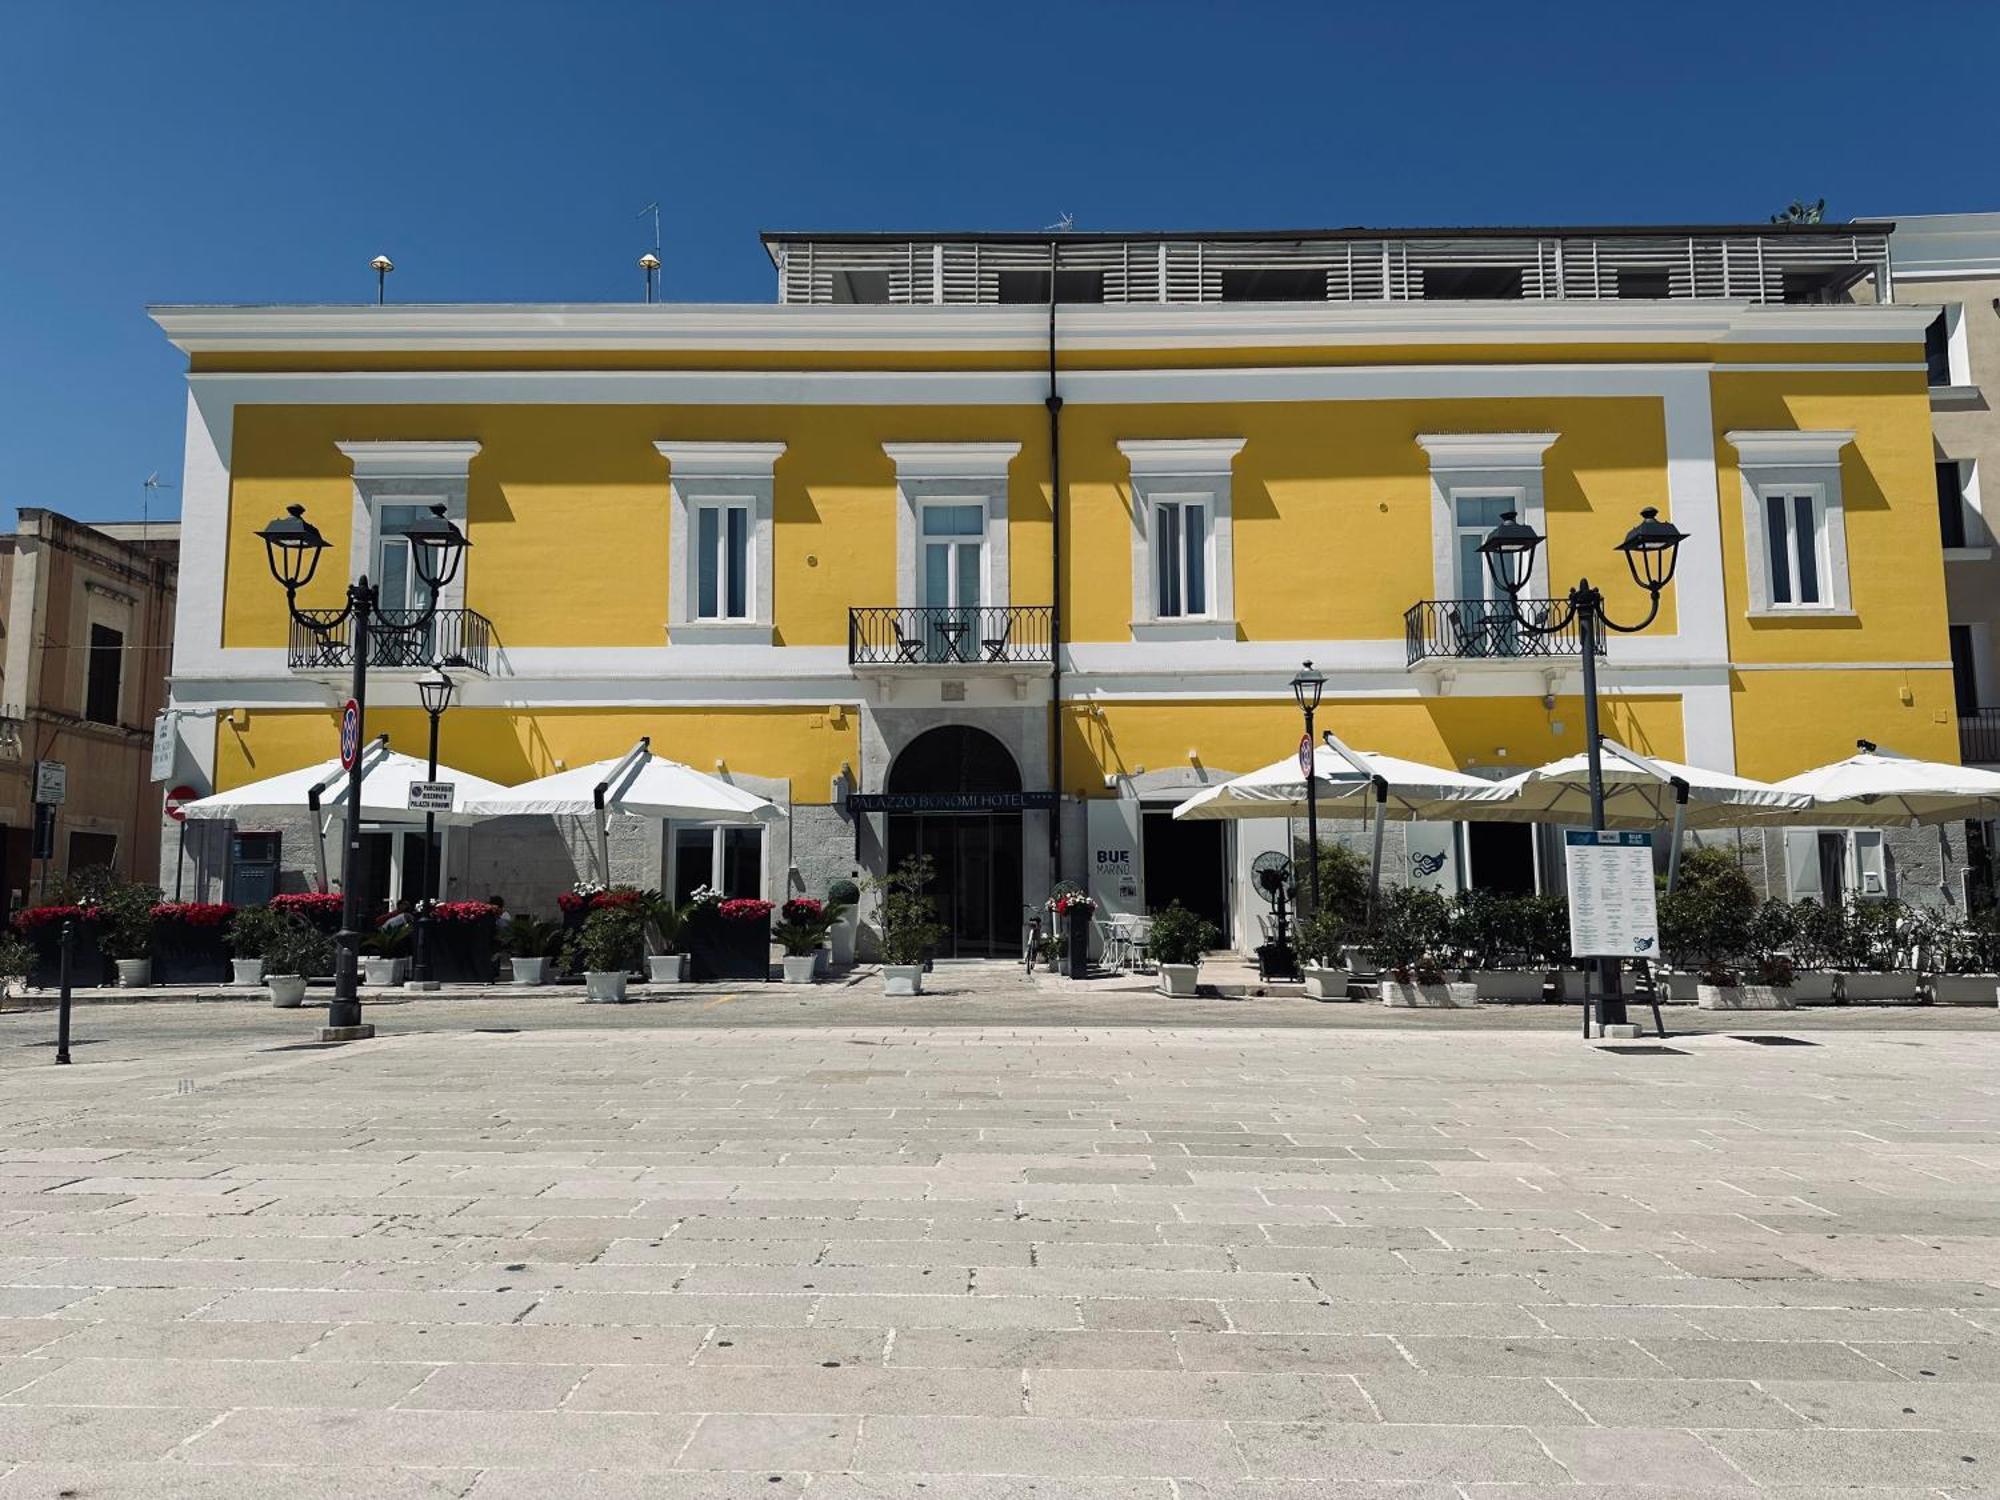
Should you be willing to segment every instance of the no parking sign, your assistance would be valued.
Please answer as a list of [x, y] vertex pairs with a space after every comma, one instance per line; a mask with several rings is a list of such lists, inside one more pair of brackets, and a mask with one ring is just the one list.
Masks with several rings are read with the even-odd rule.
[[340, 746], [339, 757], [342, 768], [351, 771], [356, 763], [360, 746], [361, 722], [361, 708], [354, 699], [348, 699], [343, 708], [340, 723]]

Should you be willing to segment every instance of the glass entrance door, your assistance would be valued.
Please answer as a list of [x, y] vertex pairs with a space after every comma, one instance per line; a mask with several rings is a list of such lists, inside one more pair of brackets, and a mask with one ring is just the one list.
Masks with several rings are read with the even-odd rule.
[[889, 868], [896, 869], [910, 854], [928, 854], [936, 870], [929, 890], [938, 922], [946, 930], [935, 956], [942, 958], [991, 957], [1015, 958], [1019, 950], [1022, 918], [1020, 900], [1022, 857], [1021, 816], [1017, 813], [910, 813], [889, 815], [887, 834]]

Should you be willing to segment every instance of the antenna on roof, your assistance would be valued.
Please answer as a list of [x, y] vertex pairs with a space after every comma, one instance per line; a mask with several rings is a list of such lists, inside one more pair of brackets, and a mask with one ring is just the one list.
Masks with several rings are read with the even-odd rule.
[[657, 255], [661, 247], [660, 218], [660, 204], [655, 200], [639, 210], [635, 217], [644, 218], [650, 214], [653, 222], [653, 235], [652, 252]]
[[1062, 233], [1070, 233], [1074, 228], [1074, 215], [1068, 211], [1062, 212], [1056, 222], [1043, 226], [1044, 230]]
[[157, 471], [152, 471], [142, 483], [142, 541], [150, 541], [150, 505], [153, 494], [162, 489], [175, 487], [171, 482], [162, 480]]

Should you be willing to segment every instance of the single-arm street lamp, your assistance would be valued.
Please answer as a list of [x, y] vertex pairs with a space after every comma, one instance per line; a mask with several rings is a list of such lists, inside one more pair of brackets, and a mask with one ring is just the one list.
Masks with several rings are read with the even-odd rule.
[[[455, 579], [469, 540], [446, 517], [444, 505], [436, 504], [429, 515], [406, 532], [413, 568], [425, 593], [420, 618], [390, 626], [382, 619], [378, 589], [363, 574], [347, 586], [345, 607], [337, 611], [300, 611], [295, 595], [310, 583], [329, 544], [297, 504], [257, 534], [266, 546], [271, 574], [286, 591], [288, 612], [296, 625], [324, 638], [353, 621], [351, 698], [357, 708], [356, 745], [365, 744], [366, 677], [373, 629], [390, 629], [401, 636], [429, 629], [442, 590]], [[359, 891], [363, 757], [357, 753], [349, 770], [341, 874], [343, 903], [341, 929], [336, 936], [334, 994], [328, 1013], [328, 1030], [363, 1034], [358, 988], [358, 954], [361, 916]]]
[[1321, 700], [1326, 680], [1324, 676], [1314, 671], [1310, 660], [1305, 660], [1301, 671], [1291, 680], [1290, 685], [1304, 716], [1304, 733], [1299, 754], [1301, 769], [1305, 776], [1308, 831], [1309, 885], [1313, 914], [1320, 910], [1320, 882], [1317, 826], [1315, 714]]
[[[419, 895], [415, 948], [414, 979], [419, 987], [427, 988], [431, 986], [430, 945], [433, 906], [437, 897], [438, 875], [434, 858], [435, 811], [427, 805], [424, 820], [424, 835], [418, 885]], [[419, 679], [417, 686], [422, 705], [429, 718], [428, 782], [435, 783], [438, 775], [440, 719], [451, 704], [456, 684], [440, 667], [433, 676]]]
[[[1604, 830], [1604, 800], [1596, 662], [1601, 629], [1633, 634], [1649, 627], [1659, 614], [1662, 593], [1671, 581], [1684, 535], [1673, 523], [1659, 520], [1657, 509], [1649, 506], [1616, 549], [1624, 555], [1634, 581], [1650, 595], [1650, 609], [1637, 624], [1620, 624], [1605, 613], [1602, 593], [1585, 578], [1568, 591], [1560, 616], [1534, 621], [1522, 615], [1518, 599], [1532, 577], [1535, 553], [1544, 538], [1509, 510], [1480, 546], [1494, 584], [1506, 595], [1515, 626], [1535, 635], [1552, 635], [1576, 624], [1580, 632], [1586, 744], [1592, 832]], [[1600, 1026], [1626, 1024], [1626, 1013], [1617, 958], [1598, 959], [1599, 980], [1598, 1016]]]

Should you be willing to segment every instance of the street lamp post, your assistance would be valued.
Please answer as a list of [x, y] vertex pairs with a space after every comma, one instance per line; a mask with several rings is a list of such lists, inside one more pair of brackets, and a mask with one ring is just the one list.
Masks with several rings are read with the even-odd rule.
[[1289, 684], [1304, 716], [1304, 733], [1299, 754], [1302, 772], [1305, 776], [1308, 831], [1309, 885], [1313, 914], [1320, 910], [1320, 880], [1317, 827], [1315, 714], [1324, 690], [1325, 676], [1314, 671], [1309, 658]]
[[[432, 505], [430, 518], [414, 524], [406, 534], [414, 570], [426, 596], [419, 618], [390, 625], [382, 618], [378, 589], [363, 574], [347, 587], [345, 606], [339, 610], [302, 611], [295, 602], [298, 591], [310, 583], [329, 544], [297, 504], [256, 534], [266, 544], [268, 565], [275, 580], [285, 589], [288, 611], [295, 624], [323, 638], [353, 621], [351, 696], [357, 712], [355, 743], [364, 744], [367, 669], [371, 650], [371, 630], [388, 629], [401, 636], [430, 628], [440, 593], [455, 577], [469, 541], [446, 517], [444, 505]], [[328, 1010], [328, 1031], [353, 1036], [372, 1035], [362, 1022], [358, 988], [358, 956], [361, 914], [359, 890], [363, 756], [357, 753], [348, 772], [342, 864], [342, 927], [336, 935], [334, 994]]]
[[[1551, 635], [1576, 625], [1580, 634], [1587, 762], [1592, 832], [1604, 831], [1604, 798], [1596, 662], [1601, 630], [1635, 634], [1652, 625], [1659, 612], [1662, 592], [1671, 581], [1684, 534], [1670, 522], [1660, 521], [1656, 507], [1645, 507], [1638, 523], [1615, 549], [1624, 554], [1634, 581], [1650, 595], [1650, 608], [1644, 619], [1632, 625], [1621, 624], [1606, 615], [1602, 593], [1585, 578], [1568, 591], [1559, 617], [1532, 621], [1522, 614], [1518, 599], [1532, 577], [1535, 553], [1544, 538], [1509, 510], [1480, 546], [1493, 581], [1506, 596], [1515, 626], [1534, 635]], [[1600, 1027], [1627, 1023], [1617, 958], [1597, 959], [1599, 977], [1598, 1015]]]
[[[435, 810], [427, 806], [425, 812], [413, 978], [418, 987], [431, 988], [430, 945], [433, 905], [437, 895], [437, 871], [433, 855], [435, 828]], [[429, 718], [428, 782], [435, 783], [438, 775], [440, 720], [451, 703], [455, 688], [455, 682], [440, 668], [433, 677], [419, 679], [417, 686], [423, 707]]]

